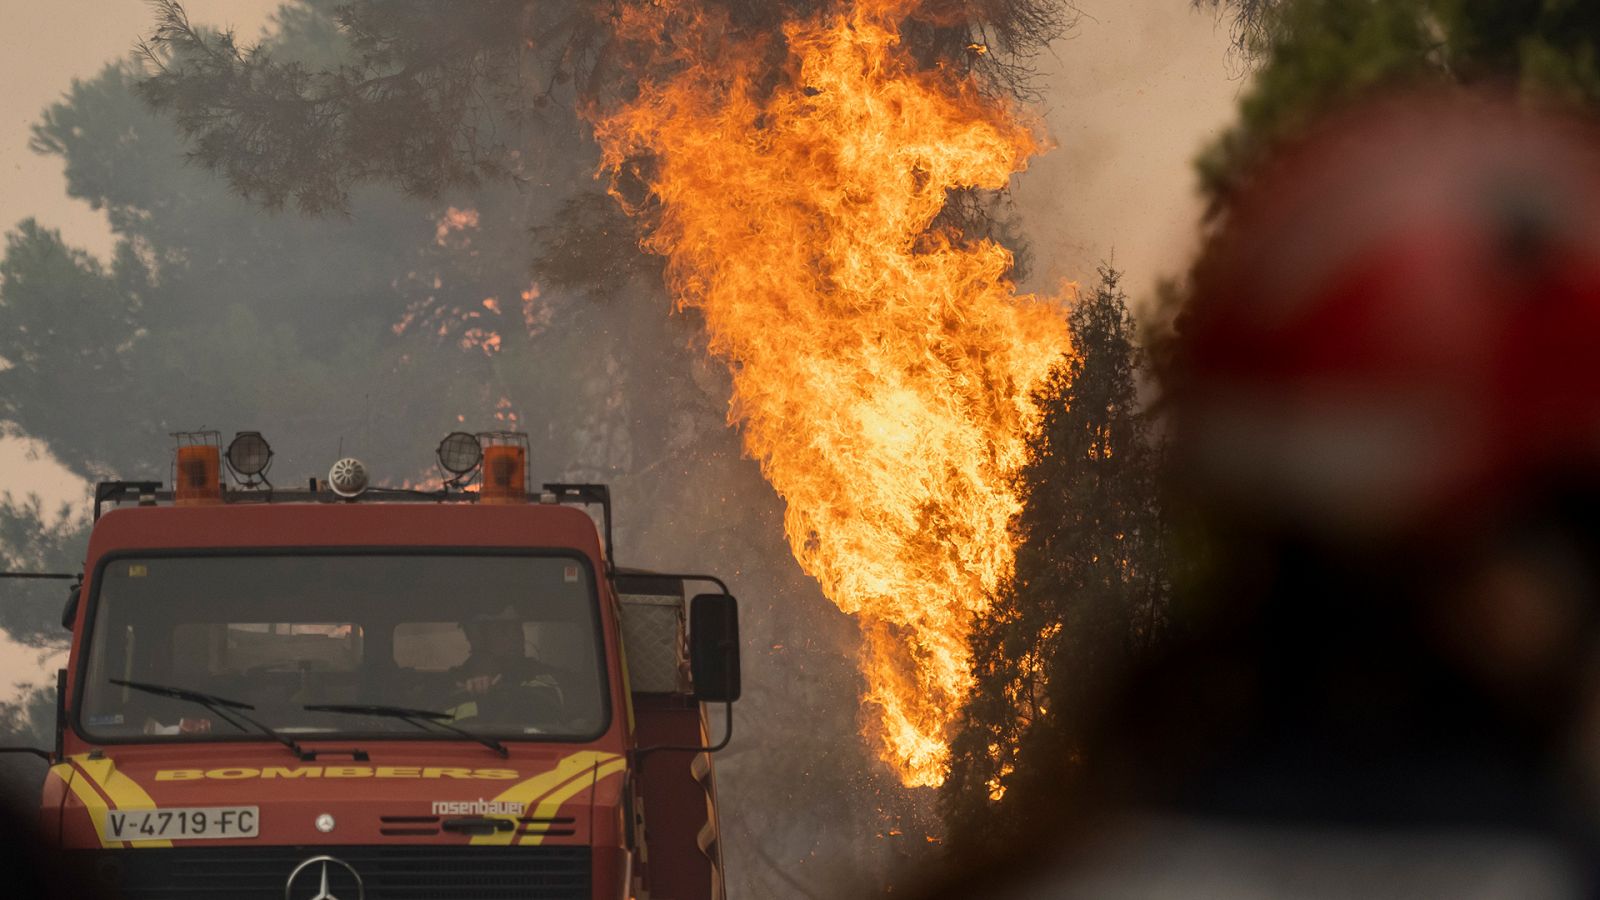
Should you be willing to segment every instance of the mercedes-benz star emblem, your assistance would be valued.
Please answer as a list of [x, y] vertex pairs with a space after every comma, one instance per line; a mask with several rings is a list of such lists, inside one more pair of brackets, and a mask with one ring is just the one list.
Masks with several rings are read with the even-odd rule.
[[[291, 873], [286, 883], [285, 900], [364, 900], [364, 885], [359, 875], [352, 866], [336, 858], [324, 855], [310, 858], [300, 863]], [[339, 888], [347, 890], [347, 886], [354, 885], [354, 895], [336, 895], [332, 890], [333, 884], [330, 880], [330, 866], [335, 872], [333, 880], [339, 882]], [[297, 882], [302, 886], [296, 891]]]

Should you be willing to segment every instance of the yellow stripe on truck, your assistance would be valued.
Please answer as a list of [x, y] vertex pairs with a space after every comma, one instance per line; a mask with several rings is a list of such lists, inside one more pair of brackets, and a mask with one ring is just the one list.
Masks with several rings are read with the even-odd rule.
[[[513, 785], [494, 798], [494, 802], [521, 804], [528, 817], [550, 819], [576, 794], [626, 769], [626, 760], [619, 754], [597, 751], [577, 751], [559, 760], [552, 769]], [[157, 809], [155, 802], [139, 783], [116, 769], [111, 759], [74, 755], [70, 764], [58, 764], [50, 772], [63, 780], [85, 808], [103, 847], [123, 847], [125, 842], [109, 839], [107, 817], [110, 810]], [[162, 770], [156, 774], [157, 780], [190, 780], [201, 778], [261, 777], [257, 771]], [[510, 845], [517, 839], [517, 828], [472, 837], [472, 845]], [[513, 770], [438, 770], [460, 778], [501, 778]], [[172, 847], [171, 840], [148, 840], [126, 842], [131, 848]], [[527, 834], [522, 836], [522, 844], [540, 844], [544, 834]], [[395, 770], [393, 775], [417, 777], [408, 771]], [[304, 773], [314, 777], [328, 772]]]
[[[594, 786], [606, 778], [622, 772], [626, 767], [626, 761], [620, 757], [597, 765], [592, 772], [592, 779], [577, 778], [548, 793], [542, 798], [534, 811], [524, 814], [539, 819], [548, 819], [555, 816], [564, 804], [580, 791]], [[525, 845], [540, 845], [545, 837], [544, 833], [529, 833], [524, 835], [519, 843]]]
[[[78, 772], [99, 789], [99, 794], [80, 778], [71, 778], [68, 786], [84, 804], [90, 815], [103, 846], [121, 846], [121, 842], [107, 840], [107, 818], [108, 810], [131, 810], [156, 809], [156, 804], [147, 792], [133, 779], [117, 770], [112, 760], [105, 758], [95, 759], [82, 754], [69, 757]], [[129, 841], [129, 846], [136, 848], [172, 847], [171, 840]], [[109, 801], [109, 807], [98, 795], [103, 794]]]
[[110, 840], [105, 833], [107, 805], [102, 797], [72, 765], [63, 763], [53, 766], [50, 770], [50, 774], [60, 778], [85, 809], [102, 847], [121, 848], [125, 845], [120, 841]]
[[[570, 782], [576, 782], [579, 786], [566, 796], [568, 797], [592, 783], [592, 772], [596, 766], [624, 761], [618, 754], [598, 751], [578, 751], [561, 759], [553, 769], [514, 785], [494, 798], [493, 802], [521, 804], [525, 811], [532, 808], [548, 795], [564, 790]], [[470, 840], [473, 845], [510, 845], [517, 834], [514, 829], [475, 836]]]

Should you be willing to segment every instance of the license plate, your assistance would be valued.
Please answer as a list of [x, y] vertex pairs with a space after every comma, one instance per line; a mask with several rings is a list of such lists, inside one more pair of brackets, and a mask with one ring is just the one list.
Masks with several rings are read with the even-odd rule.
[[210, 807], [206, 808], [170, 808], [143, 810], [114, 810], [107, 813], [107, 838], [124, 841], [226, 839], [253, 838], [259, 836], [259, 807]]

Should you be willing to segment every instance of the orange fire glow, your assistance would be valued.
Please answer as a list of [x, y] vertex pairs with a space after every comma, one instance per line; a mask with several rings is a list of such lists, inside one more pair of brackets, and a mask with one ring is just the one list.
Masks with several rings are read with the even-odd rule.
[[1068, 345], [1060, 303], [1014, 292], [1009, 251], [991, 242], [966, 240], [932, 226], [952, 188], [1002, 188], [1040, 144], [1017, 110], [980, 95], [969, 77], [917, 69], [901, 49], [895, 25], [907, 12], [904, 0], [861, 0], [847, 11], [787, 25], [781, 78], [771, 83], [772, 42], [740, 34], [723, 16], [673, 0], [643, 0], [622, 8], [617, 24], [623, 38], [654, 47], [662, 79], [642, 82], [635, 99], [592, 116], [617, 199], [646, 221], [645, 248], [666, 257], [669, 285], [679, 305], [703, 313], [712, 352], [729, 364], [735, 385], [729, 416], [786, 506], [786, 533], [797, 558], [839, 608], [858, 617], [865, 638], [860, 661], [868, 685], [862, 727], [869, 741], [908, 785], [938, 785], [947, 771], [947, 731], [971, 681], [966, 641], [972, 619], [1012, 567], [1008, 522], [1019, 506], [1006, 477], [1022, 459], [1024, 431], [1034, 414], [1027, 393]]

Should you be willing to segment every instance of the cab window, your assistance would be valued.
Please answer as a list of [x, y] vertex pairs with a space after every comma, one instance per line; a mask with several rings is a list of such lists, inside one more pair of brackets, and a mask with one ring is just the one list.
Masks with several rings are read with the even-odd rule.
[[382, 706], [439, 713], [458, 726], [498, 737], [585, 738], [604, 730], [606, 711], [597, 604], [587, 565], [566, 556], [243, 554], [115, 560], [99, 576], [78, 722], [85, 735], [98, 740], [239, 738], [242, 730], [201, 702], [164, 695], [153, 687], [195, 692], [253, 706], [252, 717], [285, 734], [439, 736], [400, 718], [306, 710], [315, 705]]

